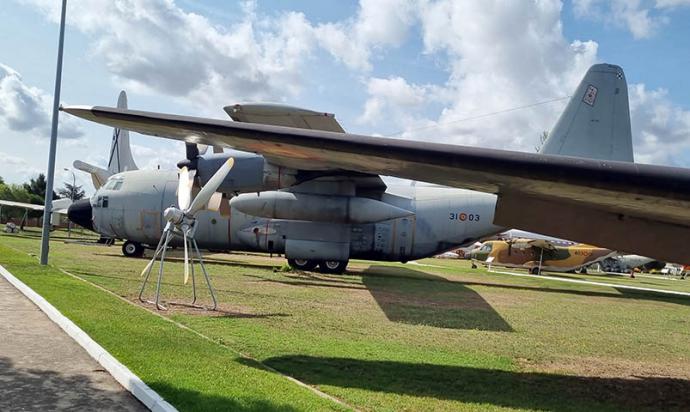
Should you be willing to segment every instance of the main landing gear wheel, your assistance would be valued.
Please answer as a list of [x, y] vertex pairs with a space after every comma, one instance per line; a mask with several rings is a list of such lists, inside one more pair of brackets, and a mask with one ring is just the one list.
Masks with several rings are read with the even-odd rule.
[[529, 273], [533, 275], [537, 275], [540, 274], [539, 268], [537, 267], [533, 267], [529, 269]]
[[319, 262], [314, 260], [306, 259], [288, 259], [288, 263], [292, 268], [305, 271], [309, 271], [313, 270], [317, 266]]
[[144, 253], [144, 248], [139, 242], [126, 241], [122, 246], [122, 251], [125, 256], [130, 257], [142, 257]]
[[322, 273], [341, 274], [345, 271], [349, 261], [347, 260], [343, 261], [328, 260], [319, 262], [319, 268]]

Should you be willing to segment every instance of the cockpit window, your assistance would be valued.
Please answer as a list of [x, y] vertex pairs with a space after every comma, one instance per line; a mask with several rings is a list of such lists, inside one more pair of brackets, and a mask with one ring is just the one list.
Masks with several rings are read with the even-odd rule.
[[104, 187], [105, 190], [114, 190], [112, 191], [118, 190], [122, 187], [123, 183], [123, 181], [118, 179], [117, 180], [113, 179], [114, 180], [109, 180]]
[[491, 252], [492, 248], [492, 244], [488, 243], [486, 243], [481, 247], [480, 251], [483, 252]]

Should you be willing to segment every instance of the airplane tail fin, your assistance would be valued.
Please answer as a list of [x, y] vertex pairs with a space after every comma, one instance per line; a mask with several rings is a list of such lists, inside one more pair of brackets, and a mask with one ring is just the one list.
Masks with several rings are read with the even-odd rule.
[[[129, 132], [126, 130], [115, 128], [113, 132], [113, 136], [109, 155], [108, 168], [110, 175], [130, 170], [139, 170], [136, 165], [132, 156], [129, 138]], [[127, 97], [124, 90], [120, 92], [118, 99], [117, 107], [127, 109]]]
[[539, 152], [545, 154], [554, 154], [606, 160], [633, 162], [633, 154], [627, 84], [623, 70], [619, 66], [607, 64], [597, 64], [590, 68], [579, 85]]

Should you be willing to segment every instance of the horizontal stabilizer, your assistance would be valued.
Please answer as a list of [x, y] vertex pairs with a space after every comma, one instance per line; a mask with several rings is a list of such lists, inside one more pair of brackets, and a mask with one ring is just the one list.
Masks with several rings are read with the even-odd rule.
[[90, 174], [94, 185], [95, 189], [99, 189], [107, 180], [111, 175], [109, 171], [93, 165], [83, 162], [79, 160], [73, 161], [73, 167], [79, 170]]

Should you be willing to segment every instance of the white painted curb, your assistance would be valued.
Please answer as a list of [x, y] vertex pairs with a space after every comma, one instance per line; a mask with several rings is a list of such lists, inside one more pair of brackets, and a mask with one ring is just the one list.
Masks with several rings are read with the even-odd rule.
[[137, 376], [110, 354], [75, 324], [61, 313], [46, 300], [0, 265], [0, 274], [17, 289], [36, 305], [55, 323], [88, 352], [90, 356], [94, 359], [106, 370], [126, 389], [148, 408], [155, 412], [177, 412], [175, 408], [149, 387]]

